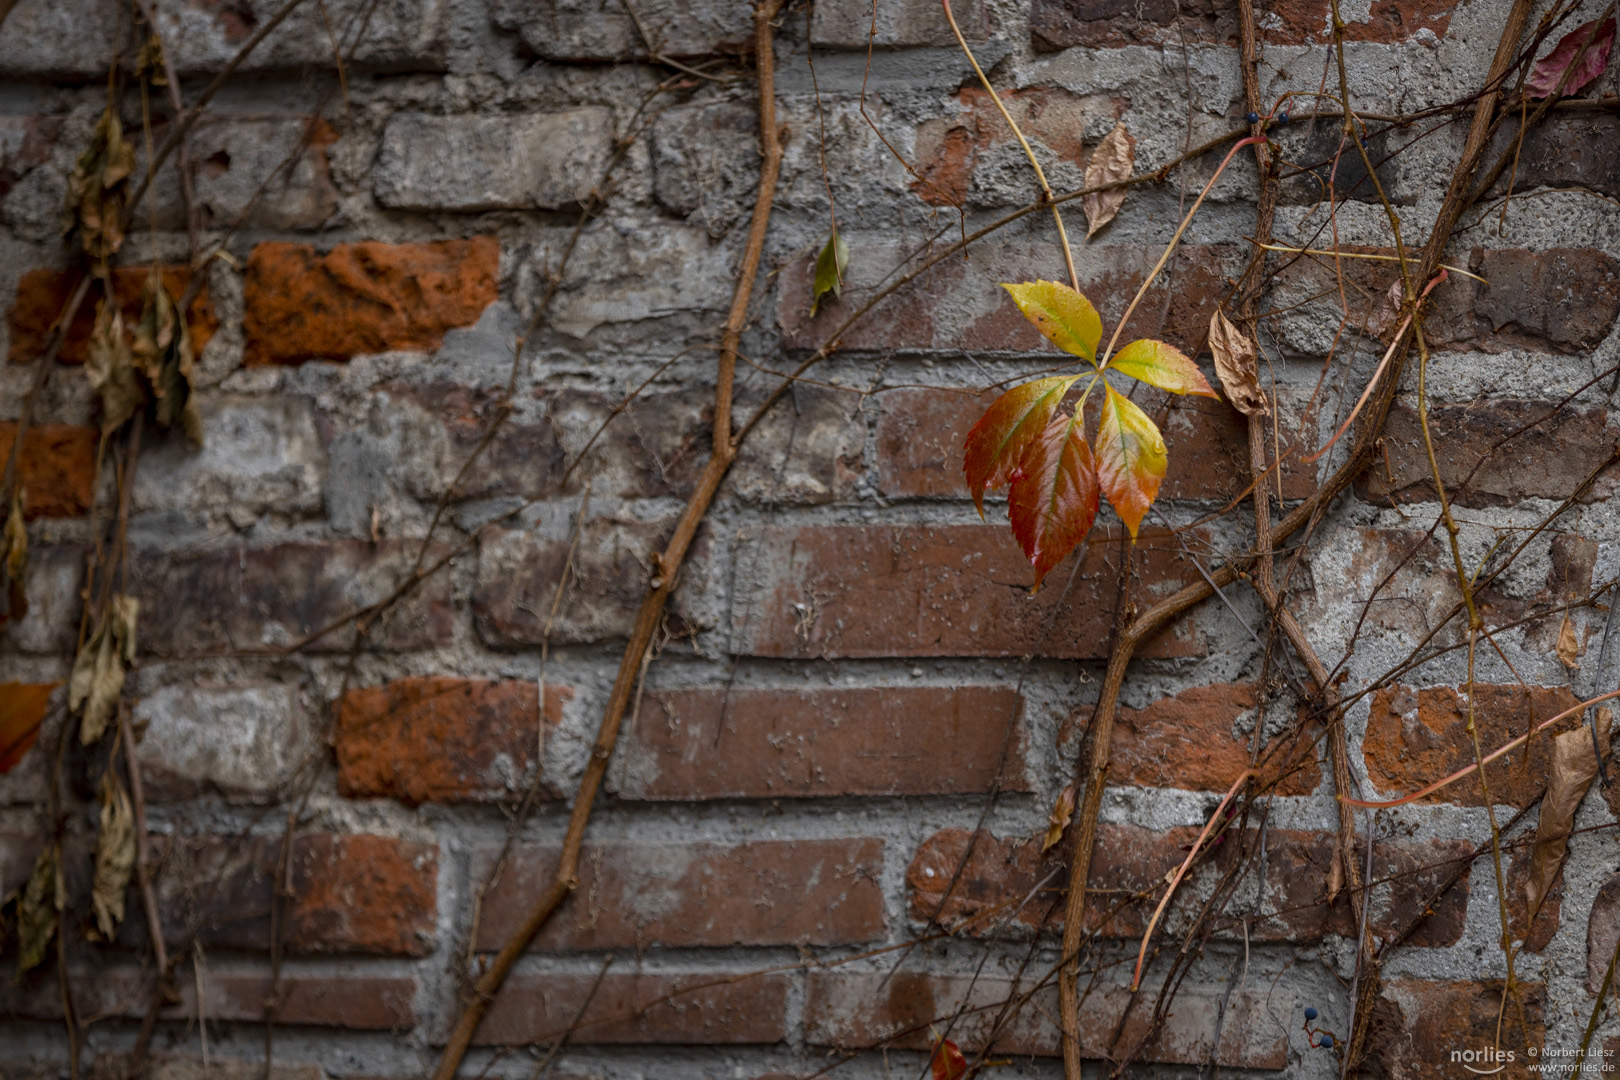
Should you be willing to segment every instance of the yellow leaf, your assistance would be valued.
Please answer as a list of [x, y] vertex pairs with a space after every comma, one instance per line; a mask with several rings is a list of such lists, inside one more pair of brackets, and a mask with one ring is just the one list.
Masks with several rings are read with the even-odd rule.
[[1022, 313], [1046, 337], [1064, 351], [1094, 362], [1102, 331], [1100, 317], [1088, 299], [1067, 285], [1050, 281], [1038, 280], [1019, 284], [1002, 283]]
[[[1136, 143], [1123, 124], [1119, 123], [1094, 149], [1085, 171], [1085, 187], [1090, 188], [1130, 178], [1134, 165]], [[1126, 190], [1122, 187], [1085, 195], [1082, 204], [1088, 220], [1087, 240], [1116, 216], [1124, 201]]]
[[1100, 487], [1134, 538], [1167, 472], [1168, 457], [1162, 435], [1150, 418], [1132, 402], [1109, 386], [1106, 390], [1095, 450]]

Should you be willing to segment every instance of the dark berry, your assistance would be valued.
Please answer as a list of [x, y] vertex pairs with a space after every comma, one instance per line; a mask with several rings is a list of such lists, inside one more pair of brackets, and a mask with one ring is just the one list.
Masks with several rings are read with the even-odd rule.
[[1318, 1010], [1313, 1007], [1306, 1007], [1304, 1011], [1305, 1020], [1312, 1021], [1317, 1019], [1319, 1015]]
[[1258, 113], [1250, 111], [1246, 116], [1246, 120], [1250, 125], [1257, 123], [1260, 119]]
[[1277, 123], [1282, 124], [1287, 124], [1289, 121], [1289, 113], [1286, 111], [1282, 111], [1277, 118]]
[[1334, 1040], [1331, 1035], [1323, 1034], [1320, 1038], [1320, 1046], [1324, 1048], [1332, 1048], [1334, 1045]]

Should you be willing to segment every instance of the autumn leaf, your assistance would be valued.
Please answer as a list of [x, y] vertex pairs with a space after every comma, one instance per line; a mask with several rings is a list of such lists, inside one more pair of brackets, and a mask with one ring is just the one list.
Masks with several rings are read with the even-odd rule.
[[92, 907], [101, 939], [111, 941], [124, 917], [126, 891], [135, 865], [136, 841], [132, 805], [122, 783], [109, 771], [101, 785], [100, 827], [95, 852]]
[[19, 977], [43, 962], [48, 947], [59, 927], [60, 913], [65, 906], [65, 888], [61, 871], [59, 846], [54, 843], [41, 851], [28, 880], [16, 896], [18, 917], [19, 948], [17, 973]]
[[1050, 281], [1039, 280], [1019, 284], [1002, 283], [1022, 313], [1046, 337], [1062, 350], [1095, 363], [1096, 352], [1102, 333], [1100, 317], [1088, 299], [1067, 285]]
[[[1135, 159], [1136, 141], [1121, 122], [1095, 148], [1088, 163], [1084, 179], [1084, 187], [1091, 188], [1129, 178], [1132, 174]], [[1127, 190], [1122, 187], [1085, 195], [1081, 202], [1088, 220], [1087, 240], [1116, 216], [1124, 201]]]
[[1217, 308], [1212, 314], [1209, 329], [1209, 342], [1218, 378], [1229, 401], [1239, 412], [1247, 416], [1266, 415], [1269, 411], [1269, 403], [1259, 384], [1257, 356], [1254, 343]]
[[1367, 330], [1376, 338], [1387, 341], [1400, 323], [1401, 312], [1405, 297], [1403, 281], [1397, 279], [1381, 297], [1367, 321]]
[[834, 225], [828, 240], [816, 259], [813, 282], [810, 314], [813, 318], [817, 312], [822, 297], [830, 291], [836, 298], [840, 296], [850, 258], [850, 249]]
[[1156, 496], [1167, 470], [1167, 451], [1161, 434], [1150, 418], [1131, 401], [1108, 386], [1102, 412], [1095, 454], [1101, 489], [1135, 538], [1141, 522]]
[[1599, 708], [1595, 715], [1596, 747], [1593, 732], [1583, 725], [1553, 737], [1548, 785], [1542, 801], [1526, 886], [1526, 925], [1532, 923], [1564, 860], [1576, 812], [1598, 770], [1598, 750], [1607, 755], [1612, 716], [1608, 708]]
[[933, 1080], [960, 1080], [967, 1075], [967, 1061], [957, 1044], [948, 1039], [941, 1039], [937, 1042], [931, 1061], [931, 1069]]
[[13, 682], [0, 685], [0, 775], [7, 773], [19, 763], [36, 741], [50, 695], [59, 683], [29, 684]]
[[123, 216], [127, 182], [134, 169], [135, 157], [133, 145], [124, 139], [120, 120], [113, 109], [108, 108], [103, 113], [88, 145], [78, 158], [70, 178], [63, 208], [63, 235], [76, 234], [86, 254], [97, 260], [105, 260], [117, 252], [124, 239]]
[[1036, 571], [1034, 587], [1074, 549], [1090, 530], [1100, 505], [1096, 466], [1079, 418], [1061, 415], [1053, 418], [1039, 437], [1030, 443], [1012, 476], [1008, 507], [1012, 530]]
[[1071, 820], [1076, 804], [1076, 790], [1074, 784], [1069, 784], [1059, 795], [1049, 816], [1049, 822], [1041, 850], [1043, 854], [1060, 842], [1064, 832]]
[[110, 607], [97, 630], [84, 644], [76, 657], [69, 685], [69, 708], [81, 714], [81, 742], [90, 745], [100, 739], [117, 706], [128, 667], [135, 660], [135, 634], [139, 605], [135, 598], [119, 595], [113, 597]]
[[1191, 394], [1213, 398], [1217, 396], [1193, 361], [1178, 350], [1164, 342], [1148, 339], [1133, 341], [1122, 349], [1108, 363], [1107, 368], [1129, 375], [1161, 390], [1180, 395]]
[[[1564, 36], [1549, 54], [1538, 61], [1525, 83], [1526, 95], [1531, 98], [1544, 98], [1552, 94], [1566, 70], [1572, 71], [1561, 93], [1565, 95], [1574, 95], [1604, 72], [1607, 67], [1616, 32], [1616, 20], [1612, 16], [1598, 26], [1596, 20], [1583, 24]], [[1571, 70], [1576, 54], [1590, 35], [1591, 42], [1579, 64]]]
[[1573, 622], [1567, 611], [1562, 622], [1555, 646], [1558, 659], [1569, 669], [1573, 671], [1580, 667], [1579, 658], [1583, 651]]
[[11, 506], [0, 534], [0, 626], [10, 619], [19, 619], [26, 615], [28, 608], [23, 582], [27, 561], [28, 543], [24, 517], [25, 493], [19, 483], [14, 489]]
[[192, 445], [201, 445], [202, 424], [192, 393], [193, 356], [188, 328], [155, 266], [144, 285], [142, 314], [135, 327], [130, 352], [133, 364], [144, 376], [155, 406], [155, 418], [160, 429], [181, 426]]
[[964, 471], [969, 489], [979, 513], [983, 518], [983, 494], [986, 488], [995, 489], [1009, 482], [1029, 445], [1044, 432], [1053, 413], [1067, 391], [1076, 380], [1076, 376], [1050, 378], [1026, 383], [1007, 392], [994, 402], [970, 431], [965, 440]]
[[122, 315], [116, 304], [106, 297], [98, 302], [97, 312], [88, 348], [86, 374], [92, 388], [100, 400], [102, 411], [101, 427], [104, 434], [109, 434], [122, 425], [143, 402], [143, 393], [137, 381], [133, 355], [126, 337]]

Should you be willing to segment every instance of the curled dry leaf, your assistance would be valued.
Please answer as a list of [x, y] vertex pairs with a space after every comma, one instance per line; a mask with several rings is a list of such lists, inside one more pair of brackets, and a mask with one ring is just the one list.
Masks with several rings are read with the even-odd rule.
[[[1087, 188], [1128, 179], [1133, 173], [1136, 148], [1136, 141], [1121, 122], [1095, 148], [1087, 165], [1084, 181]], [[1088, 220], [1087, 239], [1116, 216], [1124, 201], [1127, 190], [1122, 187], [1085, 195], [1082, 204]]]
[[122, 221], [127, 181], [135, 168], [134, 146], [124, 139], [121, 123], [113, 109], [106, 109], [98, 123], [90, 143], [80, 155], [70, 178], [63, 210], [63, 235], [76, 234], [86, 254], [94, 259], [105, 260], [118, 251], [124, 238]]
[[124, 917], [126, 891], [134, 869], [136, 852], [134, 818], [130, 798], [121, 781], [109, 770], [101, 785], [100, 828], [96, 842], [92, 899], [97, 931], [103, 940], [111, 940]]
[[66, 892], [61, 872], [59, 844], [54, 843], [41, 850], [29, 879], [16, 895], [19, 943], [18, 970], [19, 977], [43, 962], [48, 947], [59, 927], [60, 914], [65, 906]]
[[1569, 670], [1577, 670], [1580, 666], [1580, 657], [1583, 651], [1573, 622], [1567, 611], [1564, 616], [1556, 642], [1556, 652], [1559, 659]]
[[1533, 921], [1563, 862], [1576, 813], [1598, 769], [1598, 750], [1607, 755], [1613, 714], [1606, 708], [1598, 708], [1595, 713], [1596, 749], [1592, 733], [1585, 725], [1553, 737], [1548, 785], [1542, 802], [1526, 885], [1527, 925]]
[[823, 296], [829, 292], [836, 298], [840, 297], [850, 259], [850, 249], [834, 225], [827, 242], [819, 254], [815, 264], [810, 313], [814, 318]]
[[1404, 286], [1401, 280], [1397, 279], [1384, 294], [1369, 317], [1366, 328], [1376, 339], [1387, 341], [1399, 324], [1404, 297]]
[[956, 1043], [948, 1039], [940, 1039], [935, 1048], [931, 1061], [931, 1071], [933, 1080], [961, 1080], [967, 1075], [967, 1062], [965, 1056]]
[[1049, 824], [1041, 849], [1043, 854], [1059, 843], [1072, 817], [1076, 804], [1076, 790], [1074, 785], [1070, 784], [1063, 789], [1055, 803], [1049, 818]]
[[1209, 343], [1218, 377], [1229, 400], [1237, 410], [1247, 416], [1269, 414], [1269, 403], [1259, 383], [1257, 353], [1254, 345], [1243, 332], [1217, 308], [1212, 314], [1209, 329]]
[[201, 445], [202, 425], [192, 394], [192, 375], [193, 359], [189, 331], [155, 267], [144, 286], [142, 315], [135, 328], [130, 352], [134, 363], [144, 376], [155, 404], [156, 423], [164, 429], [179, 425], [193, 445]]
[[0, 535], [0, 624], [25, 616], [28, 608], [23, 588], [23, 579], [27, 562], [27, 536], [24, 519], [25, 494], [19, 483], [13, 494], [12, 502]]
[[[1561, 93], [1573, 96], [1606, 70], [1616, 34], [1616, 21], [1611, 16], [1598, 25], [1595, 20], [1583, 24], [1564, 36], [1549, 54], [1538, 61], [1525, 83], [1526, 95], [1531, 98], [1544, 98], [1552, 94], [1566, 71], [1571, 71]], [[1590, 35], [1591, 41], [1577, 66], [1574, 62], [1576, 55]]]
[[142, 393], [136, 377], [132, 352], [126, 339], [122, 316], [116, 304], [104, 298], [98, 302], [97, 313], [88, 349], [86, 375], [101, 404], [102, 414], [101, 426], [104, 434], [111, 433], [129, 419], [142, 401]]
[[58, 684], [26, 684], [13, 682], [0, 685], [0, 775], [7, 773], [18, 764], [37, 740], [40, 722], [45, 713], [49, 696]]
[[135, 597], [113, 596], [111, 605], [94, 634], [82, 646], [75, 660], [69, 686], [69, 708], [81, 714], [81, 741], [88, 746], [100, 739], [116, 709], [128, 666], [135, 660], [135, 635], [139, 604]]

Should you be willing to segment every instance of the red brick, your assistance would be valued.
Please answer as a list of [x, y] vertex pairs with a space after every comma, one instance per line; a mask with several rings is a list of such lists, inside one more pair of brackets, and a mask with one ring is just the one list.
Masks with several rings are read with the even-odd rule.
[[[53, 325], [63, 312], [77, 284], [77, 276], [68, 270], [38, 269], [23, 274], [18, 283], [17, 297], [9, 314], [10, 341], [8, 358], [13, 362], [30, 363], [45, 351]], [[100, 290], [94, 285], [73, 320], [58, 355], [59, 363], [81, 364], [86, 361]], [[128, 327], [133, 327], [141, 315], [143, 289], [152, 267], [148, 264], [113, 269], [114, 296]], [[205, 284], [187, 312], [193, 353], [199, 355], [219, 325]], [[190, 271], [182, 266], [163, 266], [163, 282], [173, 298], [180, 299], [189, 283]]]
[[[1398, 685], [1379, 690], [1374, 696], [1361, 751], [1373, 786], [1386, 796], [1407, 795], [1475, 762], [1474, 744], [1467, 730], [1467, 702], [1460, 689], [1437, 687], [1418, 690]], [[1481, 749], [1487, 753], [1580, 701], [1565, 687], [1475, 684], [1475, 715]], [[1530, 742], [1528, 753], [1521, 747], [1486, 766], [1486, 779], [1494, 805], [1524, 806], [1539, 793], [1549, 768], [1549, 735], [1579, 726], [1582, 717], [1577, 713]], [[1424, 798], [1421, 802], [1484, 806], [1477, 774], [1460, 780]]]
[[[1227, 0], [1204, 0], [1190, 5], [1158, 0], [1140, 4], [1123, 3], [1118, 0], [1036, 0], [1029, 19], [1036, 49], [1052, 51], [1073, 47], [1118, 48], [1133, 45], [1172, 45], [1186, 41], [1235, 45], [1238, 41], [1236, 5]], [[1390, 43], [1409, 41], [1425, 28], [1438, 37], [1445, 37], [1456, 4], [1450, 0], [1374, 0], [1364, 21], [1351, 15], [1345, 25], [1345, 40]], [[1287, 0], [1270, 8], [1261, 35], [1266, 42], [1278, 45], [1324, 44], [1331, 41], [1331, 4], [1326, 0]]]
[[323, 256], [307, 245], [263, 242], [250, 253], [244, 293], [245, 363], [250, 364], [295, 364], [314, 359], [343, 360], [352, 356], [394, 350], [432, 350], [440, 344], [447, 329], [472, 325], [497, 297], [500, 251], [493, 236], [415, 244], [358, 243], [339, 245]]
[[1015, 727], [1001, 779], [1002, 790], [1031, 790], [1025, 775], [1025, 731], [1019, 721], [1021, 698], [1012, 688], [995, 686], [920, 687], [796, 690], [711, 688], [649, 692], [632, 727], [621, 740], [616, 791], [621, 798], [672, 800], [950, 794], [987, 791], [995, 780], [1009, 726]]
[[[648, 522], [593, 517], [585, 524], [571, 568], [571, 575], [549, 638], [552, 645], [595, 642], [628, 635], [647, 589], [655, 554], [661, 551], [674, 524], [670, 519]], [[538, 646], [545, 638], [549, 614], [568, 558], [569, 540], [542, 538], [527, 530], [490, 527], [481, 534], [472, 604], [476, 627], [485, 643], [500, 648]], [[681, 581], [668, 607], [673, 628], [680, 629], [685, 623], [685, 597], [701, 586], [707, 573], [708, 532], [700, 532], [681, 570]]]
[[[140, 642], [142, 653], [173, 656], [224, 651], [277, 651], [387, 596], [410, 571], [420, 544], [416, 541], [384, 541], [378, 544], [358, 541], [291, 542], [255, 549], [240, 543], [186, 553], [138, 552], [131, 562], [135, 595], [142, 600]], [[366, 642], [372, 648], [394, 651], [421, 649], [448, 643], [454, 633], [449, 574], [443, 571], [426, 579], [399, 602], [389, 616], [371, 627]], [[318, 652], [348, 651], [353, 640], [352, 623], [327, 635], [309, 648]], [[432, 545], [426, 560], [430, 564], [448, 551], [447, 545]]]
[[[1061, 925], [1061, 909], [1052, 902], [1061, 896], [1067, 879], [1062, 871], [1026, 904], [1025, 900], [1050, 873], [1067, 867], [1072, 835], [1043, 859], [1039, 851], [1040, 837], [1020, 840], [981, 834], [943, 909], [939, 904], [968, 850], [969, 831], [945, 828], [921, 844], [907, 872], [910, 917], [921, 924], [933, 917], [949, 928], [973, 918], [975, 934], [997, 926], [1017, 908], [1017, 923], [1026, 928], [1055, 929]], [[1252, 918], [1246, 932], [1251, 940], [1312, 943], [1328, 932], [1354, 937], [1359, 917], [1343, 894], [1330, 909], [1325, 902], [1335, 840], [1331, 834], [1271, 828], [1266, 832], [1264, 915]], [[1100, 825], [1088, 887], [1095, 893], [1088, 920], [1105, 937], [1140, 938], [1165, 876], [1181, 864], [1201, 829], [1190, 826], [1157, 832], [1134, 825]], [[1464, 841], [1382, 842], [1374, 850], [1374, 879], [1392, 879], [1389, 888], [1375, 891], [1368, 919], [1370, 930], [1386, 938], [1404, 929], [1472, 847]], [[1228, 836], [1184, 883], [1165, 920], [1169, 928], [1184, 921], [1193, 897], [1203, 895], [1239, 856], [1258, 856], [1259, 831], [1252, 829], [1241, 837]], [[1467, 911], [1467, 879], [1449, 891], [1408, 942], [1419, 947], [1447, 947], [1460, 939]], [[1217, 916], [1214, 924], [1221, 937], [1242, 939], [1245, 930], [1238, 918]], [[1155, 898], [1146, 903], [1127, 904], [1109, 918], [1109, 912], [1145, 889]]]
[[[1436, 1076], [1467, 1075], [1452, 1053], [1498, 1048], [1516, 1055], [1496, 1076], [1512, 1080], [1527, 1080], [1539, 1074], [1530, 1071], [1527, 1047], [1544, 1047], [1545, 985], [1521, 981], [1519, 988], [1528, 1032], [1520, 1027], [1518, 1010], [1510, 1003], [1503, 1009], [1501, 982], [1453, 982], [1395, 978], [1384, 980], [1368, 1038], [1368, 1067], [1389, 1080], [1431, 1080]], [[1493, 1069], [1500, 1063], [1474, 1059], [1475, 1072]]]
[[9, 772], [27, 755], [36, 742], [48, 714], [50, 697], [60, 683], [33, 684], [16, 682], [0, 683], [0, 767]]
[[[311, 833], [296, 836], [291, 862], [291, 897], [284, 909], [284, 945], [297, 953], [364, 953], [418, 956], [432, 952], [437, 928], [438, 847], [379, 835]], [[262, 951], [269, 947], [271, 894], [281, 850], [280, 836], [153, 838], [154, 851], [163, 858], [164, 872], [156, 881], [166, 937], [178, 947], [188, 946], [194, 934], [205, 947]], [[126, 920], [122, 934], [133, 945], [145, 939], [141, 920]]]
[[[1510, 181], [1515, 192], [1522, 193], [1541, 187], [1562, 188], [1580, 187], [1613, 197], [1620, 197], [1620, 117], [1612, 113], [1586, 112], [1553, 112], [1524, 134], [1516, 169], [1505, 173], [1492, 190], [1494, 196], [1506, 195]], [[1490, 150], [1492, 157], [1513, 146], [1519, 132], [1505, 125]]]
[[[947, 352], [959, 355], [961, 349], [1044, 354], [1056, 361], [1059, 354], [1022, 315], [998, 283], [1038, 278], [1067, 279], [1060, 254], [1037, 244], [975, 244], [966, 256], [943, 260], [928, 273], [886, 299], [839, 341], [841, 349]], [[1231, 290], [1226, 281], [1243, 270], [1245, 255], [1238, 247], [1181, 246], [1173, 275], [1159, 277], [1143, 299], [1120, 342], [1137, 337], [1160, 337], [1187, 350], [1201, 346], [1211, 314]], [[808, 317], [814, 251], [789, 262], [780, 275], [777, 317], [789, 349], [819, 348], [910, 253], [878, 244], [865, 247], [866, 257], [853, 265], [842, 299], [822, 304], [815, 318]], [[1163, 249], [1136, 245], [1081, 247], [1075, 257], [1082, 290], [1099, 310], [1105, 330], [1110, 333]]]
[[[1106, 656], [1116, 590], [1118, 541], [1109, 529], [1094, 529], [1080, 574], [1065, 597], [1068, 563], [1054, 571], [1049, 584], [1032, 598], [1026, 593], [1034, 574], [1006, 525], [788, 527], [767, 525], [740, 544], [738, 583], [750, 589], [735, 599], [732, 650], [743, 655], [795, 657], [1049, 656], [1098, 660]], [[1160, 596], [1199, 578], [1196, 569], [1163, 530], [1142, 529], [1135, 558], [1148, 597]], [[1198, 631], [1183, 622], [1149, 640], [1137, 654], [1148, 657], [1191, 656], [1203, 651]]]
[[[1110, 749], [1110, 783], [1225, 792], [1241, 772], [1250, 767], [1250, 737], [1234, 733], [1233, 724], [1240, 716], [1257, 708], [1252, 686], [1214, 683], [1160, 699], [1141, 710], [1121, 709]], [[1275, 783], [1275, 795], [1307, 795], [1316, 789], [1322, 779], [1308, 732], [1284, 745], [1264, 748], [1270, 755], [1259, 779], [1262, 785]]]
[[790, 979], [780, 973], [743, 978], [731, 973], [673, 975], [608, 972], [592, 996], [595, 974], [513, 975], [490, 1008], [474, 1039], [481, 1046], [555, 1042], [565, 1031], [571, 1044], [686, 1044], [717, 1045], [777, 1043], [788, 1037], [787, 1002]]
[[[25, 521], [45, 517], [83, 516], [92, 504], [98, 430], [94, 427], [70, 425], [31, 425], [25, 436], [19, 466], [25, 501]], [[17, 424], [0, 421], [0, 462], [9, 456], [15, 444]]]
[[1510, 931], [1513, 940], [1523, 942], [1523, 949], [1532, 952], [1541, 952], [1557, 933], [1561, 920], [1561, 906], [1564, 893], [1564, 875], [1561, 867], [1543, 900], [1532, 924], [1526, 925], [1527, 902], [1526, 889], [1531, 858], [1532, 847], [1527, 837], [1526, 842], [1512, 849], [1506, 877]]
[[[810, 1044], [848, 1049], [884, 1047], [927, 1050], [932, 1036], [930, 1028], [951, 1024], [952, 1039], [970, 1054], [983, 1046], [1002, 1003], [1012, 994], [1032, 991], [1033, 978], [1016, 988], [1010, 978], [938, 975], [915, 972], [881, 973], [812, 970], [807, 979], [805, 1014], [806, 1037]], [[1235, 1068], [1282, 1069], [1288, 1062], [1288, 1035], [1274, 1008], [1268, 1011], [1265, 991], [1210, 989], [1186, 986], [1176, 994], [1164, 1024], [1137, 1059], [1152, 1064], [1207, 1064], [1213, 1055], [1218, 1065]], [[1118, 1057], [1135, 1049], [1146, 1034], [1153, 1010], [1139, 1003], [1125, 1012], [1134, 998], [1121, 987], [1094, 989], [1083, 997], [1079, 1027], [1082, 1055], [1088, 1058]], [[996, 1054], [1059, 1056], [1057, 988], [1048, 983], [1019, 1011], [992, 1047]], [[1219, 1050], [1213, 1054], [1218, 1020]]]
[[[620, 842], [587, 845], [580, 861], [576, 902], [559, 911], [535, 941], [544, 950], [753, 945], [833, 944], [869, 941], [884, 934], [885, 922], [881, 886], [883, 840], [860, 839], [760, 841], [742, 843]], [[517, 847], [495, 889], [486, 895], [476, 948], [497, 950], [524, 919], [530, 899], [550, 883], [559, 850], [554, 844]], [[497, 853], [493, 848], [475, 858], [473, 880], [484, 881]]]
[[[336, 740], [339, 792], [348, 797], [390, 797], [412, 805], [424, 802], [488, 802], [512, 798], [526, 790], [540, 744], [538, 684], [528, 681], [493, 681], [440, 677], [403, 678], [381, 686], [351, 689], [338, 701]], [[564, 704], [574, 696], [572, 688], [548, 684], [545, 718], [548, 729], [560, 723]], [[561, 795], [554, 785], [543, 781], [540, 790], [547, 798]]]
[[[1609, 425], [1607, 410], [1566, 408], [1555, 413], [1552, 402], [1497, 399], [1466, 405], [1431, 405], [1429, 423], [1439, 462], [1441, 479], [1453, 504], [1470, 507], [1510, 505], [1531, 498], [1561, 500], [1568, 497], [1582, 479], [1606, 460], [1620, 437]], [[1391, 409], [1383, 432], [1382, 451], [1357, 481], [1357, 495], [1378, 505], [1435, 500], [1432, 473], [1416, 410], [1401, 402]], [[1615, 489], [1613, 469], [1594, 485], [1593, 494], [1600, 497]], [[1493, 450], [1499, 441], [1545, 417], [1549, 418]]]

